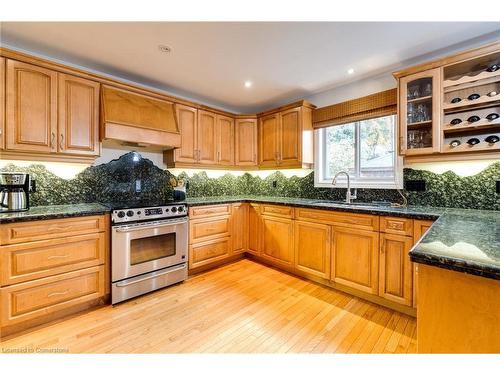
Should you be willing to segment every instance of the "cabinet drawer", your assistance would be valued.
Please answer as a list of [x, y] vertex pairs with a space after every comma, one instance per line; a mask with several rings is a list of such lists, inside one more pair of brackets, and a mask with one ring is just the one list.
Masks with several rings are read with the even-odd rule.
[[231, 245], [231, 241], [230, 237], [226, 237], [226, 238], [214, 240], [197, 244], [191, 245], [189, 251], [189, 268], [192, 269], [221, 260], [229, 256], [230, 252]]
[[57, 239], [46, 240], [5, 246], [0, 249], [0, 257], [1, 261], [0, 270], [0, 281], [2, 286], [18, 283], [89, 267], [104, 264], [106, 249], [106, 237], [105, 233], [95, 233], [90, 234]]
[[231, 211], [229, 204], [223, 204], [219, 205], [204, 206], [194, 207], [189, 207], [189, 217], [192, 219], [202, 218], [209, 217], [225, 215], [229, 215]]
[[108, 220], [106, 215], [101, 215], [97, 216], [90, 216], [71, 218], [48, 220], [43, 220], [8, 224], [0, 226], [1, 241], [0, 245], [4, 245], [23, 242], [27, 242], [41, 240], [56, 238], [67, 238], [68, 236], [100, 232], [105, 231]]
[[394, 234], [398, 234], [408, 236], [413, 236], [413, 220], [411, 219], [395, 217], [380, 217], [380, 231], [385, 233]]
[[296, 219], [306, 221], [316, 222], [351, 228], [374, 231], [378, 231], [379, 227], [379, 217], [375, 215], [361, 214], [333, 211], [313, 209], [296, 208], [295, 213]]
[[66, 308], [101, 297], [105, 294], [104, 271], [104, 266], [98, 266], [64, 274], [18, 284], [0, 289], [1, 311], [1, 326], [3, 327], [47, 315]]
[[190, 243], [195, 243], [228, 236], [230, 235], [230, 217], [225, 217], [223, 218], [215, 218], [203, 220], [193, 221], [190, 222]]
[[280, 217], [293, 218], [293, 207], [288, 206], [268, 205], [262, 205], [261, 208], [261, 212], [264, 216], [265, 215]]

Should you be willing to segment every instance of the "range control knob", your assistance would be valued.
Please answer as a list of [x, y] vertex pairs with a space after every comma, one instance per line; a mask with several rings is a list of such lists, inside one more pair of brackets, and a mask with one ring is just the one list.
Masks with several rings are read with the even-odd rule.
[[171, 210], [172, 213], [176, 213], [177, 211], [177, 207], [172, 207]]
[[119, 218], [123, 218], [125, 216], [125, 212], [123, 211], [119, 211], [117, 214], [117, 215]]
[[127, 211], [126, 215], [129, 217], [131, 217], [135, 214], [134, 213], [132, 210], [128, 210], [130, 211]]
[[178, 212], [183, 212], [184, 211], [184, 207], [182, 206], [181, 205], [178, 209]]

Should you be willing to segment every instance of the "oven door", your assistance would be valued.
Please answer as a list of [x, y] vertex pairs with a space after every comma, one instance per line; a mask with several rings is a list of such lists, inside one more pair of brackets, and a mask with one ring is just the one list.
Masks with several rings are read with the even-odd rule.
[[184, 218], [174, 219], [144, 223], [128, 224], [116, 226], [112, 227], [112, 281], [115, 282], [131, 277], [158, 270], [167, 267], [187, 262], [188, 236], [188, 217]]

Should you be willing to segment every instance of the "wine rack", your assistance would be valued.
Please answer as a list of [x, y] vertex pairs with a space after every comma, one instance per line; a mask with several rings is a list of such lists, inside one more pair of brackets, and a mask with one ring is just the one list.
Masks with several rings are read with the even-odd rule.
[[401, 70], [393, 73], [398, 83], [399, 154], [405, 157], [405, 163], [476, 159], [500, 159], [500, 85], [500, 40], [478, 48], [460, 52], [446, 57]]
[[443, 67], [443, 94], [441, 134], [441, 153], [485, 152], [500, 150], [500, 145], [498, 141], [500, 133], [500, 52], [491, 54]]

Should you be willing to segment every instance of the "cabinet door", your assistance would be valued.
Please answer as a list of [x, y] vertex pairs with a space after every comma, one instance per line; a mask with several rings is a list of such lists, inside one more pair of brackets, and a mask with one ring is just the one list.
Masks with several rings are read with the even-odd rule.
[[278, 162], [280, 166], [300, 166], [301, 162], [302, 133], [301, 118], [301, 107], [295, 108], [280, 113], [280, 120], [279, 155], [279, 160]]
[[257, 134], [257, 119], [236, 119], [235, 134], [235, 164], [239, 166], [257, 166], [257, 145], [258, 141]]
[[279, 135], [279, 114], [274, 114], [267, 116], [260, 119], [259, 142], [259, 166], [266, 167], [275, 167], [278, 165], [279, 151], [278, 147]]
[[380, 236], [380, 254], [379, 285], [379, 295], [388, 300], [398, 303], [410, 306], [412, 305], [412, 283], [413, 274], [411, 262], [408, 253], [412, 246], [412, 238], [400, 235], [382, 233]]
[[197, 163], [197, 123], [198, 125], [197, 109], [187, 106], [176, 104], [176, 114], [179, 128], [181, 135], [181, 147], [175, 150], [175, 161], [187, 163]]
[[331, 248], [330, 244], [331, 232], [330, 226], [308, 222], [295, 221], [294, 235], [295, 237], [295, 267], [299, 270], [311, 275], [320, 277], [326, 279], [330, 279], [330, 260]]
[[198, 129], [197, 134], [198, 156], [198, 162], [201, 164], [206, 164], [215, 165], [217, 158], [217, 117], [215, 113], [199, 110], [198, 113]]
[[378, 258], [379, 236], [378, 232], [366, 231], [355, 229], [336, 227], [332, 227], [332, 256], [331, 279], [336, 283], [348, 286], [370, 294], [378, 294]]
[[289, 267], [293, 265], [294, 252], [293, 251], [293, 221], [290, 219], [286, 219], [267, 216], [262, 216], [263, 229], [262, 234], [263, 235], [261, 256], [270, 260], [278, 265], [283, 265]]
[[217, 115], [217, 164], [222, 165], [234, 165], [234, 119], [225, 116]]
[[262, 228], [262, 219], [260, 213], [260, 206], [257, 204], [253, 204], [249, 204], [248, 213], [248, 252], [249, 252], [255, 255], [260, 255], [261, 250]]
[[58, 104], [58, 151], [62, 153], [86, 155], [99, 155], [99, 83], [65, 74], [59, 74], [58, 79], [59, 83], [58, 92], [59, 99]]
[[0, 57], [0, 150], [5, 148], [5, 58]]
[[399, 101], [400, 147], [400, 154], [405, 155], [421, 155], [439, 152], [440, 148], [440, 133], [441, 111], [441, 78], [440, 67], [401, 78], [399, 82]]
[[232, 210], [231, 223], [232, 229], [231, 233], [233, 248], [233, 253], [239, 253], [244, 252], [248, 248], [249, 226], [248, 224], [249, 220], [248, 211], [249, 213], [249, 205], [246, 203], [236, 203], [232, 205]]
[[10, 150], [42, 152], [48, 153], [57, 151], [56, 143], [57, 129], [57, 73], [53, 71], [32, 65], [12, 60], [7, 60], [6, 83], [6, 148]]

